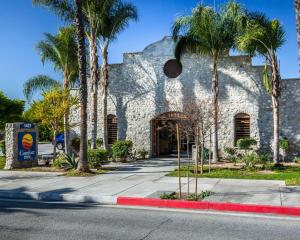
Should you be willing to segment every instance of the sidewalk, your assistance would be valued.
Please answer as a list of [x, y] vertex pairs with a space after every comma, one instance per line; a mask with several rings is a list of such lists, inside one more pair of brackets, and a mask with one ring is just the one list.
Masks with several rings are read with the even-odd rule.
[[[134, 163], [121, 165], [118, 170], [106, 174], [93, 177], [66, 177], [56, 173], [43, 173], [0, 171], [0, 198], [32, 199], [50, 201], [91, 202], [105, 204], [115, 204], [117, 197], [121, 196], [132, 197], [149, 197], [158, 196], [163, 192], [178, 191], [178, 179], [175, 177], [165, 177], [166, 173], [175, 169], [177, 164], [175, 159], [153, 159], [151, 160], [139, 161]], [[284, 181], [244, 180], [222, 179], [199, 178], [199, 191], [204, 190], [211, 190], [214, 194], [205, 201], [268, 205], [281, 206], [300, 206], [300, 187], [286, 187]], [[182, 178], [183, 187], [183, 191], [187, 191], [187, 178]], [[190, 191], [192, 192], [195, 186], [194, 179], [190, 180]]]

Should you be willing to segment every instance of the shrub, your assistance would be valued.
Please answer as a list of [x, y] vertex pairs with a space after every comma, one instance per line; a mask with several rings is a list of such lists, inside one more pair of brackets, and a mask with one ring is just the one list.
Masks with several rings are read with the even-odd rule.
[[74, 155], [71, 156], [63, 153], [64, 154], [60, 154], [53, 162], [53, 166], [59, 168], [64, 168], [65, 170], [76, 169], [77, 169], [78, 163], [78, 161]]
[[140, 149], [142, 150], [138, 150], [138, 153], [137, 151], [139, 158], [144, 159], [146, 159], [147, 154], [148, 156], [148, 151], [144, 149]]
[[234, 156], [236, 153], [236, 149], [235, 148], [225, 147], [224, 150], [224, 152], [230, 156]]
[[45, 124], [39, 123], [38, 126], [38, 131], [39, 141], [43, 141], [47, 142], [52, 140], [53, 134], [53, 132], [50, 126]]
[[109, 152], [107, 150], [101, 149], [92, 149], [88, 150], [88, 161], [90, 165], [93, 168], [95, 168], [102, 167], [100, 166], [108, 161], [108, 156]]
[[5, 140], [1, 140], [3, 141], [0, 141], [0, 149], [3, 154], [6, 155], [6, 147]]
[[173, 193], [164, 193], [160, 195], [160, 199], [171, 200], [176, 200], [176, 192], [171, 192]]
[[202, 200], [210, 196], [213, 193], [210, 191], [202, 191], [201, 193], [197, 195], [194, 193], [189, 195], [186, 200], [191, 201], [197, 201]]
[[255, 165], [260, 164], [262, 164], [264, 169], [265, 167], [268, 163], [272, 162], [272, 158], [268, 155], [260, 155], [256, 153], [250, 153], [252, 154], [247, 154], [241, 157], [240, 160], [245, 164], [245, 168], [249, 170], [255, 168]]
[[122, 161], [126, 161], [126, 160], [132, 153], [132, 148], [133, 144], [132, 141], [128, 140], [122, 140], [114, 143], [112, 147], [112, 155], [114, 159], [118, 159]]
[[225, 146], [224, 151], [227, 156], [225, 156], [226, 158], [227, 159], [234, 163], [235, 166], [236, 164], [238, 159], [237, 156], [237, 150], [234, 148], [226, 147]]
[[240, 149], [248, 150], [249, 149], [253, 146], [255, 146], [257, 143], [256, 139], [252, 138], [246, 138], [242, 139], [239, 139], [237, 142], [237, 147]]
[[280, 139], [279, 143], [280, 149], [284, 150], [282, 151], [287, 151], [289, 148], [289, 140], [285, 138], [284, 139]]
[[300, 157], [299, 156], [294, 158], [294, 162], [299, 163], [300, 165]]
[[[103, 143], [103, 139], [101, 138], [97, 138], [96, 141], [96, 148], [98, 148], [98, 149], [102, 147]], [[88, 145], [90, 148], [91, 144], [92, 140], [90, 140], [92, 139], [88, 140]]]
[[0, 170], [4, 169], [4, 168], [6, 164], [6, 158], [4, 157], [0, 157]]

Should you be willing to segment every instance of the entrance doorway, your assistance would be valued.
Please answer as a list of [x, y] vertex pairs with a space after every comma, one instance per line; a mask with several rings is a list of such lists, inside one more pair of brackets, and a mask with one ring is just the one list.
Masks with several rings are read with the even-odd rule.
[[[176, 127], [175, 129], [176, 121], [183, 120], [187, 118], [185, 114], [180, 112], [168, 112], [162, 114], [155, 118], [151, 121], [152, 129], [152, 156], [158, 157], [161, 156], [167, 156], [174, 155], [178, 153], [177, 146]], [[180, 141], [180, 150], [184, 155], [187, 151], [187, 148], [189, 147], [189, 150], [191, 150], [192, 140], [190, 140], [189, 146], [187, 144], [187, 137], [184, 135], [182, 135]]]

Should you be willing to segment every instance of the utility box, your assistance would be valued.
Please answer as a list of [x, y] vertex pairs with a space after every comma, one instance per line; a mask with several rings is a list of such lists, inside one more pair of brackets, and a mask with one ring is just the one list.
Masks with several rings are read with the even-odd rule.
[[9, 170], [13, 169], [22, 168], [29, 168], [38, 165], [38, 134], [37, 125], [33, 123], [7, 123], [5, 132], [6, 150], [6, 162], [5, 169]]

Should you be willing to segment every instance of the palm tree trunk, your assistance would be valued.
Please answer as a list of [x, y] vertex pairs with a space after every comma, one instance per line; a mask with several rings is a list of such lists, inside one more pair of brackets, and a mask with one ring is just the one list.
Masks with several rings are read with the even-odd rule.
[[107, 120], [107, 108], [108, 88], [108, 64], [108, 56], [107, 47], [104, 47], [102, 51], [103, 62], [102, 65], [102, 91], [103, 109], [102, 113], [103, 123], [103, 147], [104, 149], [108, 149], [108, 139]]
[[78, 43], [78, 60], [79, 68], [80, 90], [80, 116], [81, 120], [80, 125], [80, 150], [78, 167], [78, 171], [84, 172], [88, 172], [89, 170], [87, 155], [87, 86], [86, 63], [86, 58], [85, 39], [85, 35], [83, 22], [82, 5], [82, 0], [74, 0], [76, 8], [76, 14], [75, 21], [77, 33]]
[[[68, 127], [69, 123], [69, 112], [66, 112], [64, 115], [64, 148], [65, 148], [64, 150], [67, 155], [69, 154], [69, 131]], [[67, 90], [69, 88], [68, 83], [68, 78], [66, 73], [64, 73], [63, 88], [63, 90]]]
[[56, 136], [57, 132], [54, 128], [53, 133], [53, 137], [54, 135], [53, 140], [53, 160], [57, 159], [56, 158]]
[[196, 139], [196, 150], [195, 167], [195, 171], [194, 169], [195, 177], [195, 195], [197, 198], [198, 194], [198, 172], [199, 156], [199, 130], [197, 126], [196, 131], [196, 135], [195, 133]]
[[280, 120], [280, 106], [279, 101], [281, 93], [281, 77], [279, 72], [279, 68], [276, 56], [274, 52], [272, 56], [272, 61], [271, 65], [272, 69], [272, 98], [273, 118], [273, 125], [274, 123], [273, 130], [274, 139], [273, 154], [273, 160], [274, 164], [278, 164], [279, 162], [279, 150]]
[[98, 72], [99, 68], [98, 61], [97, 49], [95, 33], [91, 32], [90, 41], [90, 69], [91, 83], [92, 103], [92, 117], [91, 121], [92, 125], [92, 131], [91, 148], [96, 150], [97, 146], [97, 136], [98, 108], [98, 91], [99, 77]]
[[[299, 66], [300, 64], [300, 0], [295, 0], [296, 17], [297, 27], [298, 44], [298, 52]], [[299, 70], [300, 72], [300, 67]]]
[[218, 76], [217, 61], [218, 60], [214, 59], [213, 66], [213, 72], [212, 87], [213, 99], [214, 115], [213, 134], [213, 157], [212, 162], [216, 163], [219, 159], [218, 148], [218, 106], [219, 84]]

